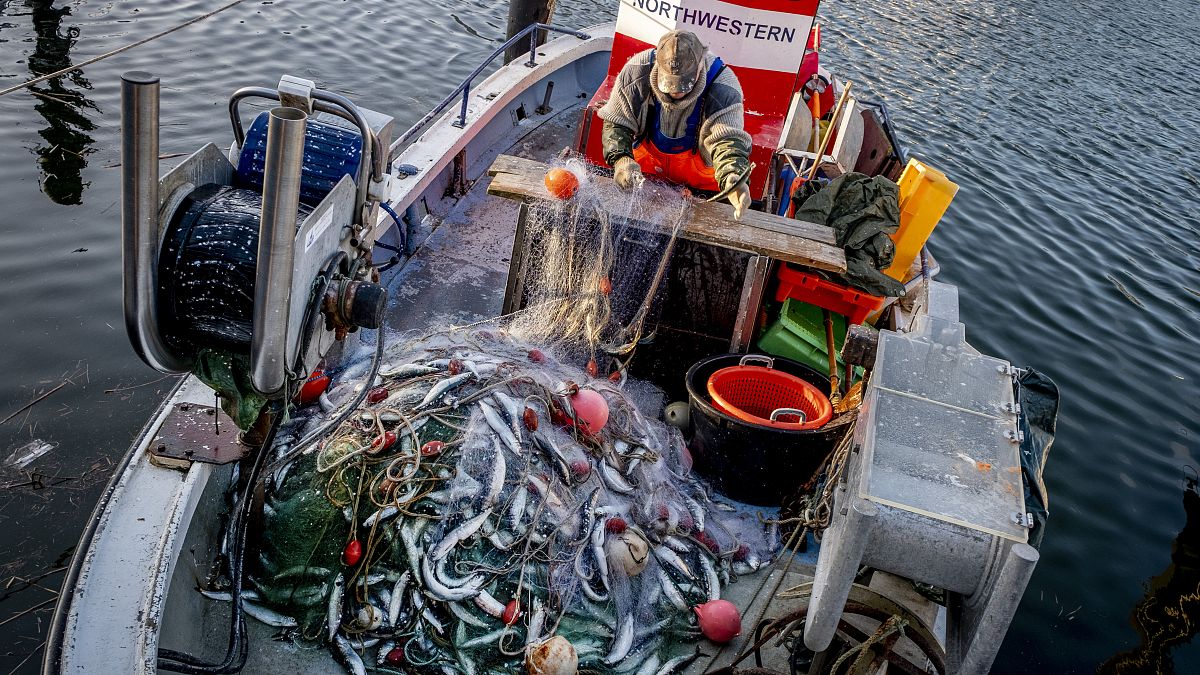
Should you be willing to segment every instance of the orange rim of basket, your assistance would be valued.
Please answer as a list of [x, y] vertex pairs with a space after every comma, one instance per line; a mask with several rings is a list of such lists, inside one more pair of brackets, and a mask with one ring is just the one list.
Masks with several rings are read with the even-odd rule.
[[[740, 365], [719, 369], [710, 376], [707, 383], [707, 390], [713, 404], [718, 410], [741, 421], [783, 430], [806, 430], [820, 428], [832, 418], [833, 410], [828, 398], [819, 388], [800, 378], [773, 368], [758, 366]], [[804, 422], [783, 422], [770, 420], [771, 412], [783, 408], [797, 408], [812, 412]], [[787, 400], [775, 400], [764, 405], [762, 400], [748, 400], [771, 395], [783, 393], [789, 396]], [[758, 410], [746, 410], [747, 406]], [[746, 388], [757, 391], [746, 392]]]

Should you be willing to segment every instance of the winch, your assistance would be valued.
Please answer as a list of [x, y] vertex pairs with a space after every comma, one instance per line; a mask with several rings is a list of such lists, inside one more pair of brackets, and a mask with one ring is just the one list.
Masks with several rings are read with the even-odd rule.
[[[337, 341], [359, 328], [378, 329], [383, 321], [386, 293], [371, 262], [370, 230], [380, 201], [386, 199], [391, 178], [385, 171], [393, 118], [360, 108], [344, 96], [317, 88], [312, 81], [285, 75], [276, 88], [250, 87], [237, 90], [228, 101], [234, 141], [227, 154], [210, 142], [159, 179], [159, 80], [148, 72], [129, 72], [122, 77], [122, 210], [125, 318], [130, 340], [143, 362], [164, 373], [192, 372], [218, 391], [238, 426], [248, 429], [268, 400], [288, 400]], [[252, 98], [277, 101], [279, 106], [259, 114], [245, 132], [239, 110], [240, 102]]]

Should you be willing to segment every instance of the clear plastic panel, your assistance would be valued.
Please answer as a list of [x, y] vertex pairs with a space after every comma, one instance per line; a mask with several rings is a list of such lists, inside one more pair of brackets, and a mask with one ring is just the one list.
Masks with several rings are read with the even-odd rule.
[[1013, 519], [1015, 515], [1025, 513], [1019, 461], [1019, 445], [1013, 439], [1017, 425], [1010, 407], [1013, 401], [1012, 383], [1005, 361], [976, 354], [961, 338], [961, 331], [947, 330], [939, 332], [948, 344], [918, 336], [882, 331], [876, 371], [869, 389], [860, 434], [864, 460], [870, 463], [862, 487], [864, 498], [1018, 541], [1027, 540], [1027, 530]]
[[1025, 541], [1026, 530], [1013, 521], [1013, 514], [1024, 514], [1024, 507], [1017, 445], [1004, 436], [1011, 425], [1001, 420], [950, 408], [930, 401], [878, 390], [872, 403], [875, 407], [872, 457], [865, 497], [901, 508], [1019, 541]]
[[949, 330], [941, 335], [949, 344], [887, 332], [881, 334], [877, 367], [873, 384], [885, 389], [910, 393], [926, 399], [1003, 419], [1012, 419], [1013, 390], [1011, 377], [1000, 369], [1009, 365], [1004, 360], [980, 355], [961, 340], [961, 332]]

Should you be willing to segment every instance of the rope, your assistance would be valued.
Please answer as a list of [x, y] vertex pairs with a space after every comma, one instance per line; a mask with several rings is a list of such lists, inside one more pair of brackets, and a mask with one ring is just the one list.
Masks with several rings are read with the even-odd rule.
[[[865, 650], [882, 641], [895, 633], [899, 633], [899, 637], [904, 637], [904, 629], [908, 624], [907, 620], [898, 616], [893, 616], [879, 626], [872, 636], [860, 644], [852, 648], [842, 655], [833, 665], [830, 672], [835, 674], [842, 664], [851, 656], [857, 654], [866, 654]], [[854, 663], [858, 664], [857, 658]]]
[[19, 84], [0, 90], [0, 97], [4, 96], [50, 79], [56, 78], [152, 41], [213, 16], [242, 3], [244, 0], [233, 0], [233, 1], [215, 10], [194, 18], [154, 35], [76, 64], [45, 75], [40, 76]]

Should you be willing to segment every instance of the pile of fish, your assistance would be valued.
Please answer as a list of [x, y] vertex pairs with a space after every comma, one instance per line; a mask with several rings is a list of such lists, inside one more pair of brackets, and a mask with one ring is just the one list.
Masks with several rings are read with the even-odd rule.
[[[351, 673], [365, 673], [365, 663], [400, 672], [467, 673], [573, 673], [579, 671], [650, 674], [675, 673], [694, 657], [701, 637], [728, 640], [736, 631], [736, 612], [721, 597], [723, 586], [758, 569], [778, 547], [777, 532], [715, 496], [690, 471], [690, 458], [679, 430], [643, 414], [627, 394], [631, 384], [597, 377], [494, 328], [448, 333], [405, 345], [403, 352], [386, 355], [375, 382], [357, 382], [348, 370], [321, 400], [321, 413], [293, 419], [274, 451], [287, 460], [268, 474], [262, 548], [254, 559], [247, 613], [284, 630], [285, 638], [328, 642]], [[309, 453], [291, 458], [289, 440], [343, 411], [357, 387], [370, 387], [364, 405]]]

